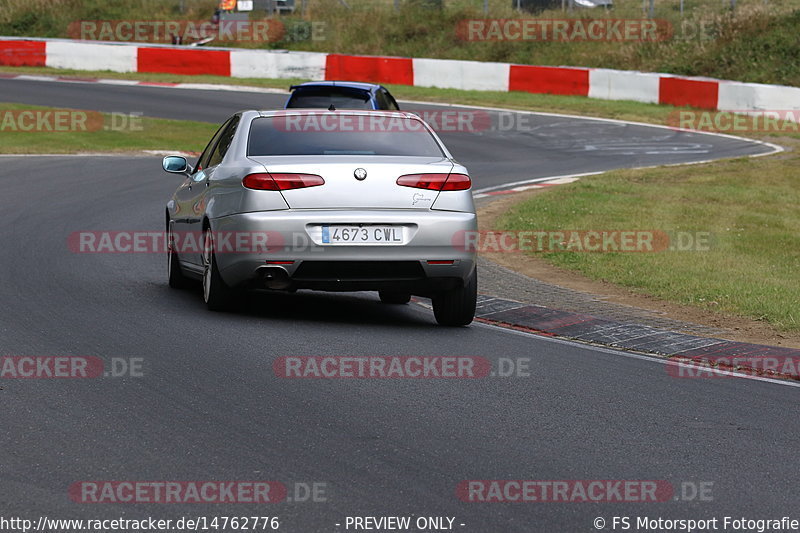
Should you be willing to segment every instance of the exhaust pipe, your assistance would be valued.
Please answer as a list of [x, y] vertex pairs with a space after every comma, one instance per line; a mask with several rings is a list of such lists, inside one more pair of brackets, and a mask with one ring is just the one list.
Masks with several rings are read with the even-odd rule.
[[287, 272], [283, 269], [279, 267], [269, 267], [262, 269], [262, 274], [263, 286], [268, 289], [281, 290], [289, 289], [291, 287], [292, 283]]

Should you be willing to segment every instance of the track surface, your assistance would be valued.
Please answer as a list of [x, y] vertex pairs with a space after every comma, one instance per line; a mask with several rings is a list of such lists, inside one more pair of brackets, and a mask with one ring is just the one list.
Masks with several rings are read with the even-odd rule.
[[[773, 151], [769, 147], [744, 140], [644, 126], [576, 118], [524, 114], [502, 115], [490, 111], [495, 130], [479, 133], [451, 132], [440, 135], [455, 157], [469, 168], [478, 189], [498, 186], [506, 183], [542, 177], [586, 173], [613, 169], [701, 161], [718, 158], [758, 154]], [[115, 86], [87, 83], [62, 83], [0, 79], [0, 101], [125, 113], [142, 113], [146, 116], [221, 123], [237, 110], [281, 108], [286, 100], [286, 95], [177, 89], [140, 86]], [[403, 109], [418, 111], [452, 108], [400, 102]]]
[[[217, 314], [205, 310], [198, 292], [167, 289], [162, 255], [72, 254], [65, 243], [70, 232], [86, 230], [161, 230], [164, 203], [178, 182], [159, 170], [158, 158], [140, 157], [0, 157], [0, 248], [0, 273], [0, 347], [2, 355], [82, 355], [144, 359], [144, 377], [85, 380], [3, 380], [0, 384], [1, 511], [4, 516], [114, 518], [238, 515], [280, 515], [284, 532], [342, 531], [346, 515], [423, 515], [456, 517], [457, 530], [468, 532], [593, 531], [592, 519], [617, 515], [684, 518], [724, 516], [775, 517], [792, 514], [800, 495], [793, 468], [800, 439], [796, 388], [740, 379], [695, 380], [671, 378], [662, 365], [601, 350], [476, 325], [458, 329], [437, 328], [429, 311], [417, 306], [383, 306], [373, 294], [333, 295], [310, 293], [255, 297], [241, 313]], [[327, 483], [327, 503], [281, 503], [267, 508], [247, 505], [80, 505], [69, 500], [66, 487], [79, 480], [254, 480]], [[531, 377], [460, 380], [297, 380], [275, 378], [271, 362], [282, 355], [475, 355], [497, 362], [499, 357], [530, 357]], [[458, 501], [455, 486], [466, 479], [631, 479], [713, 482], [712, 501], [602, 504], [570, 503], [483, 504]], [[89, 94], [79, 107], [113, 110], [144, 108], [145, 101], [127, 102], [128, 93], [112, 93], [107, 104]], [[170, 91], [172, 103], [149, 99], [156, 106], [191, 106], [196, 95]], [[197, 115], [178, 109], [183, 118], [213, 119], [198, 108]], [[532, 151], [524, 161], [511, 163], [521, 170], [538, 156]], [[68, 96], [40, 103], [69, 106]]]

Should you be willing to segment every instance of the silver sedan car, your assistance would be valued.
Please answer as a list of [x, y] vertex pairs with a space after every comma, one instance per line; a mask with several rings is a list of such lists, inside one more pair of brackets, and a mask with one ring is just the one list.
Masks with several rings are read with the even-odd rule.
[[411, 113], [380, 111], [295, 110], [269, 111], [248, 110], [235, 114], [219, 128], [193, 167], [181, 156], [165, 156], [162, 168], [185, 178], [167, 205], [169, 285], [178, 288], [202, 280], [204, 301], [211, 310], [229, 309], [243, 290], [269, 290], [378, 291], [382, 302], [403, 305], [414, 295], [430, 298], [438, 324], [461, 327], [474, 320], [477, 286], [475, 251], [464, 245], [465, 237], [478, 231], [468, 170], [456, 162], [429, 125]]

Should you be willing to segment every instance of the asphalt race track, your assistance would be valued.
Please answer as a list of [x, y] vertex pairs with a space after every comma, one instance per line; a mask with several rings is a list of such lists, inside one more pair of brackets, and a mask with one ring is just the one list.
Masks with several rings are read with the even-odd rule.
[[[454, 530], [466, 532], [589, 532], [596, 517], [628, 516], [695, 519], [719, 517], [779, 518], [793, 513], [800, 495], [794, 470], [800, 436], [796, 387], [746, 379], [676, 379], [657, 361], [476, 324], [455, 330], [436, 326], [430, 311], [418, 305], [385, 306], [371, 293], [344, 295], [304, 292], [291, 295], [255, 295], [240, 312], [223, 314], [207, 312], [198, 291], [169, 290], [162, 254], [82, 254], [70, 252], [66, 242], [71, 232], [93, 230], [162, 230], [164, 205], [177, 183], [153, 157], [0, 157], [0, 273], [0, 356], [92, 356], [107, 361], [141, 359], [141, 373], [91, 379], [0, 379], [0, 507], [4, 516], [64, 518], [161, 518], [231, 516], [279, 516], [282, 532], [344, 532], [346, 516], [454, 516]], [[577, 120], [541, 116], [542, 133], [445, 137], [456, 157], [478, 170], [478, 187], [496, 186], [507, 180], [754, 153], [768, 149], [742, 141], [635, 126], [594, 123], [590, 132]], [[0, 80], [0, 100], [109, 111], [142, 111], [147, 115], [221, 122], [231, 111], [261, 102], [273, 105], [284, 97], [212, 92]], [[280, 356], [479, 356], [498, 364], [500, 358], [529, 358], [529, 375], [475, 379], [288, 379], [276, 377], [272, 364]], [[284, 484], [295, 501], [270, 504], [81, 504], [70, 500], [69, 486], [86, 480], [127, 481], [273, 480]], [[671, 484], [679, 501], [620, 503], [548, 502], [474, 503], [458, 500], [455, 489], [462, 480], [663, 480]], [[324, 482], [324, 501], [296, 501], [294, 487]], [[705, 152], [650, 153], [655, 146], [704, 146]], [[704, 498], [687, 496], [701, 483], [711, 488]], [[589, 140], [604, 149], [579, 150]]]
[[[542, 177], [578, 174], [615, 169], [700, 161], [711, 159], [767, 153], [773, 151], [770, 147], [739, 139], [622, 123], [555, 116], [520, 114], [499, 116], [493, 112], [488, 112], [495, 131], [467, 132], [445, 132], [440, 135], [455, 157], [469, 168], [478, 190], [508, 183]], [[269, 109], [282, 107], [288, 96], [279, 94], [190, 90], [144, 86], [117, 86], [88, 83], [62, 83], [0, 79], [0, 101], [123, 113], [141, 113], [145, 116], [221, 123], [237, 111], [244, 109]], [[420, 111], [454, 109], [448, 107], [400, 102], [402, 109]]]

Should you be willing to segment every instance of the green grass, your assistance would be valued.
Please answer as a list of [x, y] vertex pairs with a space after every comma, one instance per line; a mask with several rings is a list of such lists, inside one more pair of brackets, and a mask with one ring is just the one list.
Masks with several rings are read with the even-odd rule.
[[[482, 0], [445, 0], [446, 9], [420, 8], [420, 0], [403, 0], [399, 11], [393, 9], [394, 0], [347, 0], [353, 9], [345, 9], [337, 0], [308, 0], [307, 13], [280, 17], [286, 30], [279, 41], [270, 43], [248, 42], [225, 44], [253, 48], [281, 48], [342, 53], [444, 58], [546, 65], [565, 65], [651, 71], [800, 86], [800, 40], [796, 39], [800, 16], [797, 0], [737, 0], [738, 8], [732, 12], [723, 0], [686, 0], [684, 17], [679, 12], [679, 0], [658, 0], [655, 16], [674, 27], [674, 37], [661, 42], [473, 42], [460, 39], [456, 31], [457, 24], [467, 19], [485, 18]], [[135, 2], [120, 0], [8, 0], [0, 14], [0, 35], [68, 37], [69, 23], [82, 20], [209, 20], [216, 5], [215, 0], [139, 0]], [[616, 0], [614, 10], [551, 10], [535, 15], [540, 18], [643, 18], [642, 0]], [[489, 18], [532, 17], [512, 10], [512, 0], [490, 0]], [[309, 34], [313, 23], [324, 25], [323, 33], [314, 40]], [[262, 17], [263, 13], [252, 12], [252, 18]]]
[[9, 120], [17, 112], [30, 110], [55, 111], [55, 108], [20, 104], [0, 103], [0, 153], [10, 154], [104, 152], [122, 152], [147, 150], [200, 151], [216, 129], [215, 125], [197, 122], [135, 117], [126, 119], [125, 126], [121, 116], [88, 112], [88, 120], [76, 122], [74, 128], [69, 126], [63, 131], [21, 131], [20, 126], [27, 127], [29, 121]]
[[[657, 0], [656, 18], [666, 21], [674, 28], [674, 38], [655, 43], [627, 42], [579, 42], [527, 41], [473, 42], [459, 39], [456, 34], [456, 26], [465, 19], [486, 18], [478, 1], [448, 2], [449, 8], [444, 10], [423, 10], [409, 5], [398, 12], [361, 2], [362, 8], [349, 11], [338, 8], [337, 2], [328, 2], [325, 8], [313, 12], [312, 17], [327, 21], [326, 40], [280, 44], [288, 48], [359, 54], [381, 54], [415, 57], [428, 57], [543, 65], [562, 65], [649, 71], [715, 77], [753, 82], [800, 85], [800, 43], [796, 38], [800, 15], [797, 2], [772, 0], [766, 5], [760, 0], [738, 0], [739, 9], [732, 13], [722, 0], [687, 1], [686, 15], [681, 19], [678, 0]], [[644, 18], [641, 0], [616, 0], [614, 10], [576, 10], [571, 13], [551, 9], [535, 16], [543, 19], [570, 18]], [[534, 16], [511, 11], [511, 1], [492, 2], [491, 18]]]
[[557, 266], [580, 272], [592, 279], [603, 280], [670, 301], [763, 320], [784, 331], [800, 331], [800, 248], [796, 245], [800, 230], [800, 189], [797, 184], [798, 155], [785, 155], [774, 157], [731, 160], [704, 165], [609, 172], [537, 194], [517, 205], [497, 222], [497, 227], [510, 230], [550, 229], [571, 230], [660, 230], [670, 232], [710, 232], [712, 245], [708, 251], [665, 251], [657, 253], [588, 253], [566, 252], [539, 254], [547, 261]]

